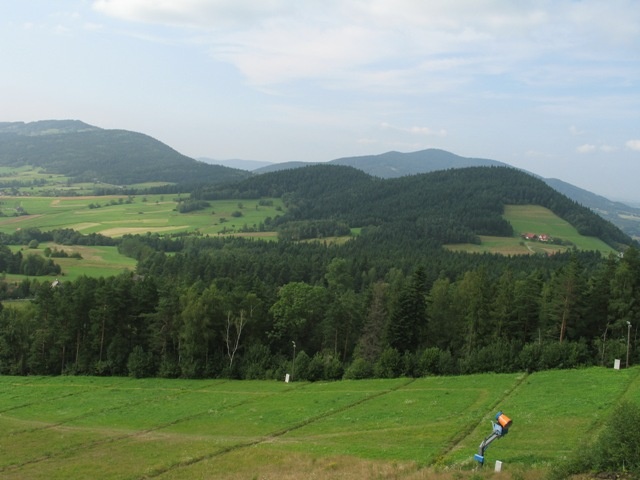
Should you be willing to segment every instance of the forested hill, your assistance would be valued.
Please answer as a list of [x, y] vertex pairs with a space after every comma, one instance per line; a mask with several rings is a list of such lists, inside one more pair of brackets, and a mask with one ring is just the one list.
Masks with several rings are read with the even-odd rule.
[[240, 180], [249, 176], [248, 172], [221, 166], [203, 163], [183, 155], [166, 145], [144, 134], [129, 131], [101, 129], [78, 121], [65, 121], [52, 120], [28, 123], [16, 122], [0, 123], [0, 166], [16, 166], [29, 165], [44, 168], [47, 172], [69, 176], [75, 181], [97, 181], [110, 184], [121, 185], [150, 182], [166, 182], [182, 184], [207, 183], [222, 183]]
[[241, 198], [267, 196], [277, 196], [285, 199], [290, 210], [277, 223], [329, 220], [345, 223], [350, 227], [374, 227], [389, 235], [396, 235], [400, 229], [404, 234], [426, 237], [440, 244], [452, 243], [479, 242], [478, 235], [510, 236], [514, 233], [511, 226], [502, 216], [506, 204], [534, 204], [546, 207], [576, 227], [581, 234], [597, 237], [615, 248], [632, 243], [631, 239], [616, 227], [593, 212], [559, 193], [540, 179], [516, 169], [505, 167], [473, 167], [440, 171], [391, 179], [381, 179], [370, 176], [354, 168], [324, 164], [270, 173], [254, 177], [234, 185], [233, 189], [211, 188], [194, 192], [194, 197], [205, 199], [232, 197]]

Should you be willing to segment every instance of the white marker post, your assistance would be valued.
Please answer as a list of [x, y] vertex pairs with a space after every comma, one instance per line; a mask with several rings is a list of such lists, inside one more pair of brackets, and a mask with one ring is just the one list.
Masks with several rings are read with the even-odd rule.
[[502, 466], [502, 462], [500, 461], [496, 461], [495, 464], [495, 472], [501, 472]]

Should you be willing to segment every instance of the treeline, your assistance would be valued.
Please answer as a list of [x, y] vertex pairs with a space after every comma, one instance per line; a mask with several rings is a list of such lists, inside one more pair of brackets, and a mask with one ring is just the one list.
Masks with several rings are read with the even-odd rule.
[[341, 222], [333, 220], [317, 220], [315, 221], [295, 221], [287, 222], [278, 229], [278, 238], [281, 240], [293, 240], [320, 239], [330, 237], [347, 236], [351, 234], [351, 230], [346, 222]]
[[[403, 246], [392, 248], [377, 245], [377, 256], [371, 245], [358, 239], [341, 246], [284, 242], [264, 242], [235, 239], [174, 239], [183, 249], [169, 255], [150, 248], [152, 236], [127, 240], [132, 251], [140, 255], [138, 272], [105, 279], [82, 278], [52, 286], [50, 282], [22, 282], [18, 287], [34, 301], [24, 309], [5, 308], [0, 314], [0, 374], [85, 374], [178, 377], [283, 378], [285, 372], [307, 380], [517, 371], [611, 363], [613, 358], [624, 358], [627, 336], [627, 321], [634, 323], [640, 312], [640, 255], [633, 247], [622, 257], [601, 258], [597, 253], [574, 252], [547, 257], [508, 258], [489, 255], [464, 255], [431, 248], [401, 261]], [[637, 360], [634, 336], [631, 343], [631, 361]]]
[[61, 245], [111, 246], [116, 246], [120, 240], [105, 236], [97, 233], [83, 234], [75, 230], [67, 228], [44, 231], [37, 228], [28, 228], [24, 229], [19, 229], [11, 233], [0, 232], [0, 245], [28, 245], [31, 241], [42, 242], [54, 242]]
[[60, 274], [61, 270], [60, 266], [56, 264], [49, 258], [45, 258], [36, 254], [29, 254], [23, 255], [22, 250], [14, 253], [5, 245], [0, 245], [0, 272], [11, 274], [19, 274], [31, 276], [56, 275]]

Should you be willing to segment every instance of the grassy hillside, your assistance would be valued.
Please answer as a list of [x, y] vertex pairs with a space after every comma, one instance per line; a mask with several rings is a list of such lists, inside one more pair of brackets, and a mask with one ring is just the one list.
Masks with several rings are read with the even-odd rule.
[[[457, 251], [464, 251], [472, 253], [498, 253], [509, 255], [541, 253], [548, 254], [565, 251], [571, 248], [599, 251], [606, 255], [616, 251], [600, 239], [581, 235], [573, 226], [553, 213], [549, 209], [536, 205], [507, 205], [503, 216], [513, 227], [514, 237], [482, 236], [480, 245], [470, 244], [464, 244], [448, 245], [447, 248]], [[537, 235], [546, 234], [559, 243], [522, 239], [521, 234], [532, 233]]]
[[152, 478], [175, 479], [200, 478], [426, 478], [480, 478], [472, 457], [483, 438], [491, 432], [490, 421], [497, 410], [503, 410], [514, 422], [509, 434], [490, 446], [484, 471], [489, 474], [495, 460], [502, 460], [505, 478], [540, 478], [544, 470], [578, 448], [585, 438], [593, 438], [602, 428], [609, 411], [622, 399], [640, 402], [640, 369], [619, 370], [594, 369], [503, 375], [490, 374], [460, 377], [303, 383], [210, 380], [204, 381], [75, 377], [0, 377], [0, 442], [4, 454], [0, 458], [0, 474], [4, 479], [110, 478]]

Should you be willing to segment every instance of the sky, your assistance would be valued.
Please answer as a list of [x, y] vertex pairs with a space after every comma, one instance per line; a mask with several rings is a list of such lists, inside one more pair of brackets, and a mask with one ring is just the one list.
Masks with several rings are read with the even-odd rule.
[[1, 0], [0, 5], [0, 121], [33, 121], [49, 119], [76, 119], [103, 128], [144, 132], [192, 158], [239, 159], [270, 161], [326, 161], [341, 157], [440, 148], [462, 156], [495, 159], [548, 178], [557, 178], [615, 200], [640, 201], [640, 0], [83, 0]]

